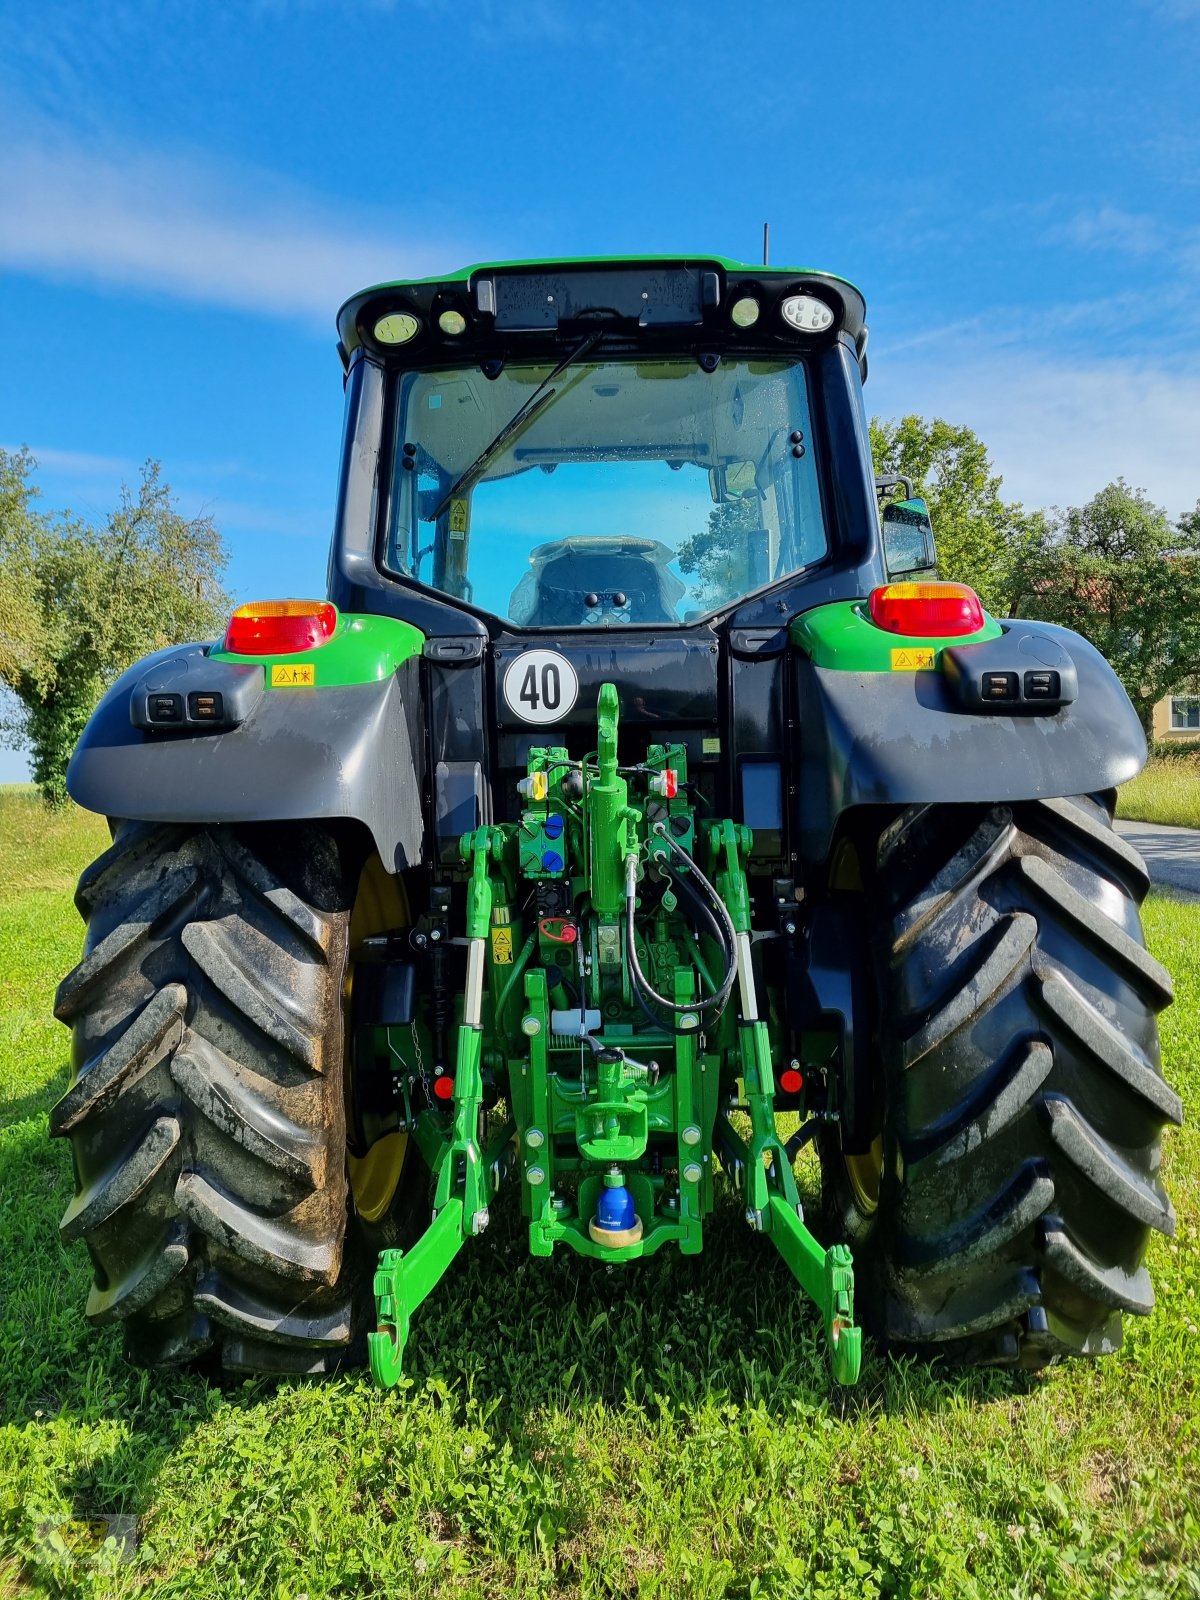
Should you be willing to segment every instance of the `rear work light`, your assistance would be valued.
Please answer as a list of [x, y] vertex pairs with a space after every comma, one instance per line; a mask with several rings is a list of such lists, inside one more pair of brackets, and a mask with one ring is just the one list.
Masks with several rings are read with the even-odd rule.
[[869, 596], [870, 619], [877, 627], [896, 634], [919, 637], [951, 637], [971, 634], [984, 628], [984, 617], [980, 599], [969, 586], [946, 582], [902, 582], [875, 588]]
[[281, 600], [248, 603], [237, 608], [230, 619], [223, 645], [224, 650], [234, 653], [263, 656], [301, 652], [321, 646], [333, 636], [338, 620], [337, 608], [331, 602], [312, 600]]

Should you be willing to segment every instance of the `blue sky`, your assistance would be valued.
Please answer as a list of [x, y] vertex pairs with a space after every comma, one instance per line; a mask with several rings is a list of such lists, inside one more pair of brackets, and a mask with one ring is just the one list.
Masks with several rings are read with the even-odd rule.
[[[865, 289], [872, 327], [869, 408], [945, 415], [982, 433], [1013, 497], [1035, 505], [1076, 503], [1121, 473], [1178, 513], [1200, 496], [1200, 0], [1016, 0], [988, 7], [941, 0], [831, 6], [494, 0], [157, 0], [0, 0], [0, 445], [32, 447], [46, 504], [102, 516], [147, 456], [159, 458], [186, 511], [210, 510], [231, 546], [230, 583], [239, 596], [322, 591], [342, 405], [332, 317], [340, 300], [365, 283], [512, 256], [689, 250], [758, 258], [763, 220], [771, 220], [772, 261], [830, 267]], [[23, 775], [20, 758], [4, 754], [0, 780]]]

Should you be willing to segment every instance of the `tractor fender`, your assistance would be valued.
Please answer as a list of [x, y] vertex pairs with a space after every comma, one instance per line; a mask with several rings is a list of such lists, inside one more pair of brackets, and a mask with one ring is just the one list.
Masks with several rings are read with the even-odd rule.
[[[386, 868], [398, 872], [423, 860], [426, 846], [422, 801], [424, 772], [419, 654], [407, 658], [373, 681], [323, 686], [263, 689], [264, 666], [214, 659], [212, 645], [192, 644], [164, 649], [130, 667], [107, 691], [86, 726], [67, 769], [67, 791], [79, 805], [109, 817], [168, 822], [213, 823], [354, 819], [368, 828]], [[185, 707], [191, 691], [221, 693], [227, 718], [238, 717], [236, 724], [210, 729], [191, 724], [171, 732], [144, 727], [148, 693], [178, 692]]]
[[[1119, 680], [1101, 654], [1080, 635], [1050, 624], [1014, 620], [1003, 623], [1004, 638], [1016, 653], [1034, 643], [1040, 653], [1060, 651], [1064, 684], [1074, 667], [1074, 699], [1055, 708], [971, 705], [959, 667], [973, 649], [988, 650], [987, 665], [995, 664], [995, 645], [959, 648], [954, 663], [939, 663], [940, 670], [856, 671], [820, 665], [798, 656], [795, 661], [796, 718], [800, 730], [799, 837], [802, 859], [814, 863], [826, 860], [840, 816], [855, 806], [1011, 802], [1109, 790], [1135, 776], [1146, 760], [1147, 748], [1142, 726]], [[1013, 657], [1029, 666], [1028, 654]]]

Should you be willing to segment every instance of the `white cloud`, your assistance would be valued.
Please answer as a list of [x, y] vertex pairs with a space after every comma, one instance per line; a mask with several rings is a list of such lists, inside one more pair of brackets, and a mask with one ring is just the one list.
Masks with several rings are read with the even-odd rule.
[[[135, 477], [139, 464], [114, 456], [33, 445], [28, 448], [38, 468], [71, 478], [104, 475], [129, 478]], [[0, 446], [13, 453], [21, 446], [9, 444]]]
[[1033, 508], [1082, 503], [1119, 475], [1176, 515], [1194, 506], [1200, 496], [1200, 466], [1195, 449], [1200, 432], [1200, 373], [1190, 367], [1119, 357], [1085, 358], [1073, 353], [1046, 354], [1035, 348], [1000, 347], [979, 336], [930, 342], [918, 360], [891, 362], [887, 349], [877, 348], [867, 395], [869, 411], [888, 417], [913, 412], [971, 426], [981, 437], [1004, 480], [1004, 494]]
[[309, 540], [316, 539], [328, 545], [333, 521], [332, 509], [308, 508], [300, 511], [276, 505], [266, 506], [251, 501], [232, 499], [217, 495], [203, 494], [183, 488], [179, 494], [181, 506], [190, 515], [211, 515], [220, 530], [224, 532], [234, 529], [239, 537], [239, 550], [244, 548], [240, 535], [251, 533]]
[[1068, 243], [1080, 248], [1128, 255], [1137, 258], [1154, 255], [1164, 250], [1167, 240], [1159, 223], [1150, 216], [1130, 213], [1119, 208], [1107, 205], [1088, 211], [1080, 211], [1064, 221], [1053, 225], [1046, 234], [1046, 243]]
[[326, 327], [340, 301], [368, 283], [432, 272], [453, 263], [459, 251], [402, 239], [375, 221], [333, 208], [268, 174], [254, 171], [219, 172], [190, 156], [164, 156], [114, 147], [92, 150], [60, 137], [10, 138], [0, 170], [0, 265], [67, 282], [83, 281], [138, 289], [208, 304], [317, 321]]

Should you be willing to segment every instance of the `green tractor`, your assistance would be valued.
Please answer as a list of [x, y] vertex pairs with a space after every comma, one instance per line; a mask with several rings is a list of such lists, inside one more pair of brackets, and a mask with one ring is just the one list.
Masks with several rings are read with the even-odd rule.
[[[1146, 1240], [1174, 1223], [1159, 1177], [1161, 1131], [1182, 1109], [1161, 1075], [1155, 1018], [1172, 993], [1139, 928], [1146, 870], [1112, 828], [1114, 792], [1146, 759], [1142, 729], [1114, 675], [1086, 640], [1045, 623], [992, 619], [967, 586], [939, 581], [928, 512], [908, 486], [874, 480], [863, 401], [867, 332], [860, 293], [831, 274], [668, 257], [495, 265], [359, 293], [338, 315], [347, 412], [326, 598], [240, 606], [222, 640], [161, 650], [116, 681], [89, 723], [68, 773], [73, 798], [110, 819], [114, 842], [79, 881], [86, 954], [58, 991], [56, 1014], [74, 1030], [73, 1080], [51, 1123], [72, 1144], [76, 1186], [61, 1235], [86, 1242], [96, 1269], [88, 1316], [123, 1325], [130, 1358], [149, 1365], [207, 1358], [230, 1370], [308, 1374], [367, 1359], [380, 1382], [396, 1382], [413, 1319], [465, 1244], [476, 1250], [498, 1202], [520, 1207], [532, 1255], [562, 1250], [621, 1265], [669, 1248], [699, 1254], [719, 1183], [777, 1250], [821, 1316], [834, 1380], [856, 1381], [863, 1327], [884, 1344], [1017, 1368], [1118, 1349], [1123, 1315], [1151, 1310]], [[805, 1218], [794, 1163], [810, 1143], [821, 1163], [823, 1216]]]

